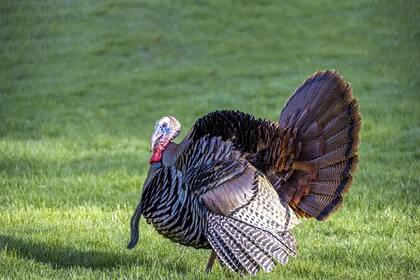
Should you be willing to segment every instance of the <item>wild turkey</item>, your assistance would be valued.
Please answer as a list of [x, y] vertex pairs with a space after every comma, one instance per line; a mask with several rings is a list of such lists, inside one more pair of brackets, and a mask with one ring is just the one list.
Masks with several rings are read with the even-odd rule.
[[286, 104], [281, 114], [279, 122], [255, 118], [251, 115], [237, 111], [217, 111], [200, 118], [179, 145], [171, 141], [179, 134], [181, 126], [174, 117], [164, 117], [156, 123], [155, 130], [151, 140], [153, 154], [151, 158], [149, 173], [144, 185], [140, 201], [131, 220], [131, 239], [128, 245], [130, 249], [136, 245], [139, 235], [138, 228], [140, 216], [144, 215], [148, 223], [152, 224], [160, 234], [174, 242], [197, 248], [213, 249], [206, 270], [210, 271], [216, 256], [221, 264], [240, 274], [256, 274], [261, 268], [267, 272], [272, 270], [277, 261], [286, 265], [289, 256], [295, 256], [297, 251], [295, 240], [290, 230], [299, 223], [299, 217], [312, 217], [318, 220], [324, 220], [340, 206], [343, 194], [349, 189], [353, 173], [357, 165], [357, 157], [361, 119], [359, 114], [358, 103], [352, 94], [350, 85], [336, 71], [315, 72], [295, 92]]

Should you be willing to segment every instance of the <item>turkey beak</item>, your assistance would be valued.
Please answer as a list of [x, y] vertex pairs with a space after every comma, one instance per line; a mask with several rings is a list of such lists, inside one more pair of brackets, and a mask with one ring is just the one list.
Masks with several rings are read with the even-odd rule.
[[163, 134], [159, 132], [155, 132], [152, 136], [151, 141], [151, 146], [150, 148], [152, 153], [155, 147], [159, 142], [163, 136]]

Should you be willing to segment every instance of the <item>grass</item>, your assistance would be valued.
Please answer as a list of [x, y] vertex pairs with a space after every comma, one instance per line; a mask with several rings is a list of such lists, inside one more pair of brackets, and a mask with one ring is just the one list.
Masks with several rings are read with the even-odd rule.
[[278, 266], [272, 274], [261, 273], [256, 279], [420, 279], [420, 111], [419, 84], [420, 4], [416, 1], [268, 1], [240, 3], [235, 1], [184, 1], [176, 5], [166, 1], [6, 1], [0, 4], [0, 279], [242, 279], [217, 267], [209, 276], [203, 273], [209, 252], [178, 246], [159, 236], [151, 226], [141, 223], [141, 242], [132, 252], [125, 249], [129, 236], [129, 221], [148, 168], [148, 143], [155, 121], [163, 115], [174, 114], [184, 125], [183, 135], [198, 117], [212, 110], [224, 108], [237, 109], [273, 119], [278, 118], [280, 110], [290, 94], [307, 76], [319, 69], [336, 68], [350, 81], [361, 105], [363, 122], [359, 169], [343, 208], [327, 222], [304, 221], [295, 231], [299, 245], [299, 254], [285, 267]]

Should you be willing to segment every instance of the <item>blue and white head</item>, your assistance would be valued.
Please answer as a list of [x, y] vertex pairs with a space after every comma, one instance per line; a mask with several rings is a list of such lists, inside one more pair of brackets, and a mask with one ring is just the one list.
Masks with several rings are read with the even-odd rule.
[[180, 134], [181, 130], [181, 125], [178, 120], [174, 117], [170, 116], [165, 116], [160, 119], [155, 125], [154, 132], [151, 138], [151, 150], [153, 153], [151, 158], [150, 163], [157, 162], [161, 161], [162, 156], [162, 152], [165, 150], [169, 143], [173, 140]]

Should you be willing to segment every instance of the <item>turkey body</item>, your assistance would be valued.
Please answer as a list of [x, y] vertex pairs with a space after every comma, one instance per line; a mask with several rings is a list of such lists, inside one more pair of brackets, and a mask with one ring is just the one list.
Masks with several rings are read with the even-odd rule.
[[283, 109], [278, 122], [256, 118], [251, 115], [237, 111], [218, 111], [210, 113], [197, 121], [188, 134], [179, 144], [171, 143], [165, 150], [161, 161], [151, 164], [148, 177], [144, 185], [140, 201], [131, 220], [132, 237], [128, 247], [133, 248], [138, 240], [138, 225], [141, 214], [161, 234], [172, 241], [197, 248], [213, 249], [220, 263], [238, 273], [255, 275], [259, 270], [271, 271], [277, 262], [285, 264], [290, 256], [296, 256], [296, 242], [290, 230], [304, 217], [324, 220], [340, 206], [344, 194], [350, 186], [353, 173], [356, 167], [360, 125], [360, 116], [356, 99], [352, 95], [350, 86], [335, 71], [316, 72], [296, 90]]

